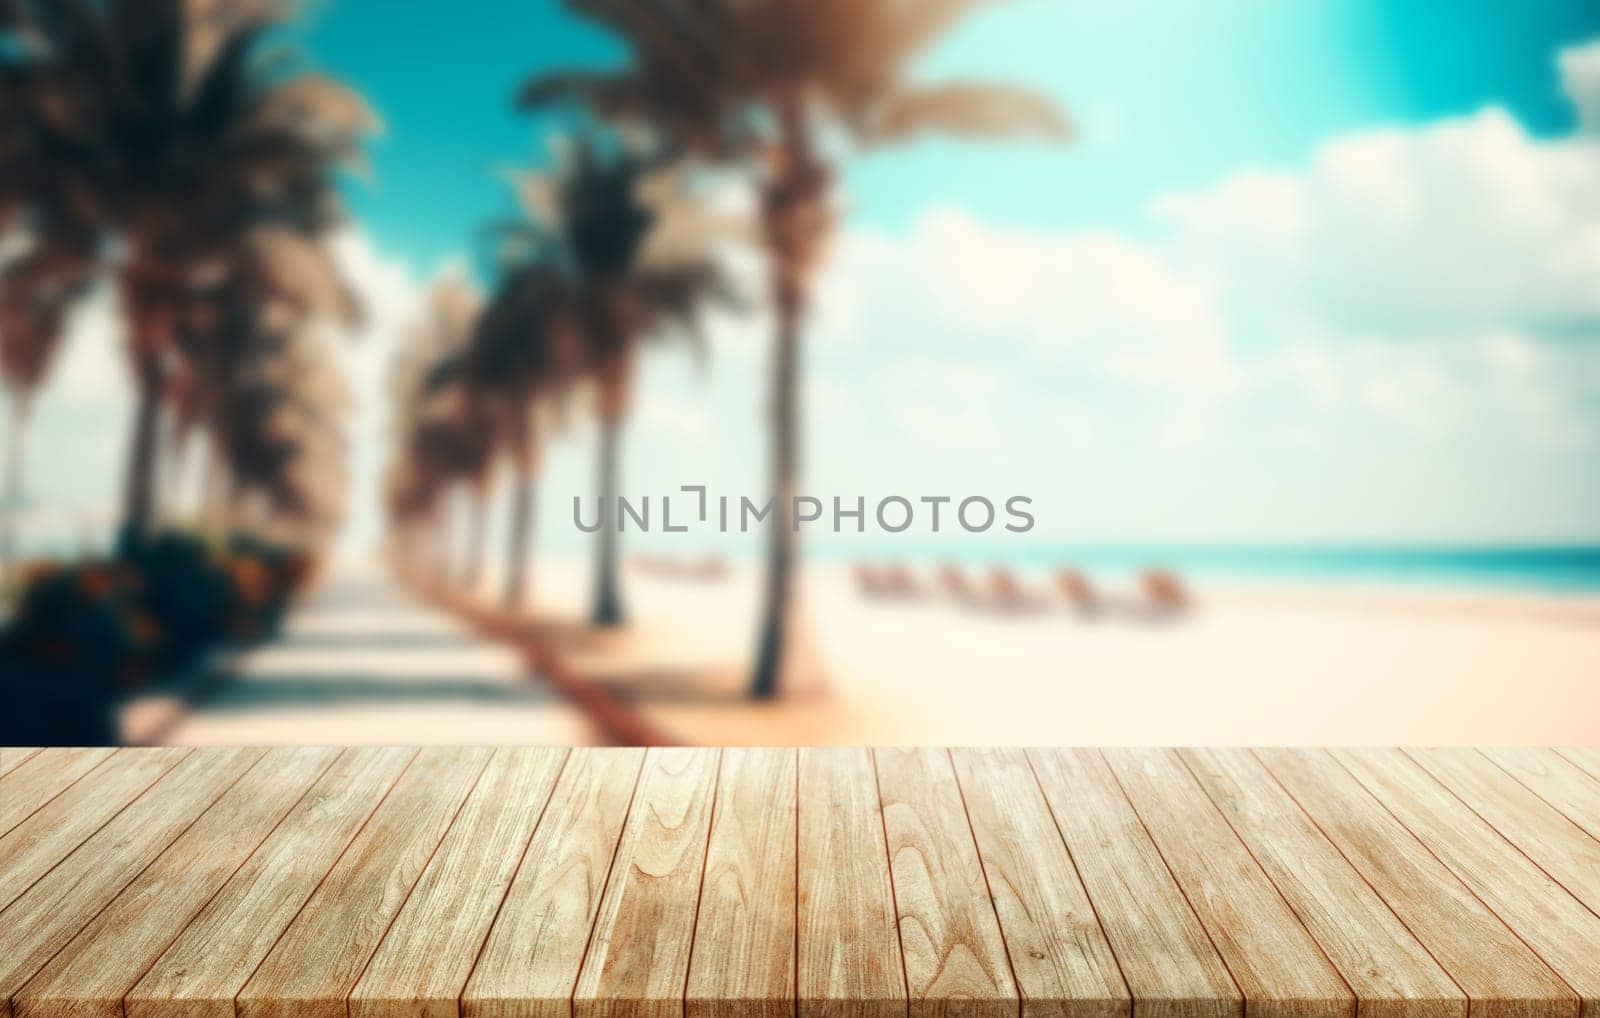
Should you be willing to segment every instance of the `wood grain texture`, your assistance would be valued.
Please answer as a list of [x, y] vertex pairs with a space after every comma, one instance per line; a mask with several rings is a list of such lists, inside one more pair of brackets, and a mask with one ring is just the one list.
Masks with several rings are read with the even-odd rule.
[[457, 1018], [460, 996], [508, 890], [512, 876], [544, 812], [567, 754], [564, 749], [497, 749], [457, 819], [349, 997], [350, 1018]]
[[[3, 778], [23, 763], [40, 752], [40, 747], [0, 747], [0, 778]], [[0, 786], [0, 790], [4, 790], [7, 786]]]
[[1467, 997], [1386, 904], [1249, 752], [1242, 750], [1182, 750], [1181, 755], [1203, 789], [1244, 842], [1356, 994], [1362, 1018], [1466, 1018]]
[[1600, 778], [1592, 776], [1564, 752], [1545, 749], [1511, 749], [1493, 748], [1480, 751], [1515, 779], [1596, 839], [1600, 841]]
[[186, 749], [123, 750], [119, 751], [114, 763], [98, 781], [74, 784], [30, 815], [0, 839], [0, 909], [5, 909], [36, 881], [188, 755]]
[[1600, 785], [1583, 750], [1236, 751], [373, 749], [235, 749], [82, 752], [42, 749], [11, 765], [0, 786], [25, 797], [0, 845], [0, 1018], [576, 1018], [580, 1016], [906, 1016], [913, 1013], [1165, 1018], [1600, 1018]]
[[571, 1014], [571, 999], [641, 771], [645, 751], [636, 749], [575, 750], [557, 782], [546, 816], [531, 841], [460, 1000], [463, 1018], [565, 1018]]
[[981, 1018], [1016, 1014], [1019, 999], [996, 915], [948, 751], [941, 749], [880, 749], [874, 751], [911, 1011], [914, 1016], [968, 1015]]
[[955, 749], [952, 757], [1020, 992], [1023, 1016], [1068, 1016], [1072, 1018], [1120, 1018], [1129, 1012], [1131, 998], [1112, 952], [1024, 752], [1017, 749]]
[[1437, 779], [1397, 749], [1385, 750], [1335, 751], [1335, 755], [1431, 853], [1452, 870], [1461, 881], [1582, 998], [1584, 1011], [1592, 1015], [1600, 1000], [1600, 919]]
[[235, 997], [415, 756], [415, 749], [353, 748], [344, 750], [330, 768], [123, 999], [127, 1018], [235, 1018]]
[[[1600, 914], [1600, 840], [1591, 835], [1483, 754], [1473, 749], [1408, 750], [1408, 754], [1532, 861], [1595, 914]], [[1596, 786], [1595, 820], [1600, 821], [1600, 785]], [[1547, 755], [1557, 764], [1564, 761], [1547, 751]]]
[[19, 1018], [121, 1018], [124, 995], [267, 836], [338, 754], [336, 750], [275, 750], [257, 762], [15, 995], [12, 1006]]
[[1323, 751], [1261, 750], [1257, 754], [1280, 783], [1470, 997], [1469, 1013], [1475, 1016], [1536, 1016], [1577, 1015], [1578, 997], [1448, 869], [1331, 756]]
[[681, 1014], [718, 772], [719, 751], [700, 749], [649, 749], [638, 786], [573, 997], [574, 1018], [648, 1017]]
[[1246, 847], [1170, 750], [1107, 750], [1104, 756], [1243, 994], [1247, 1013], [1265, 1018], [1344, 1018], [1354, 1012], [1354, 995]]
[[343, 1018], [347, 1009], [346, 998], [439, 845], [488, 760], [488, 749], [428, 748], [420, 752], [239, 993], [236, 1006], [241, 1018]]
[[1600, 781], [1600, 748], [1586, 747], [1567, 747], [1557, 750], [1558, 753], [1575, 764], [1591, 776]]
[[878, 790], [870, 752], [863, 749], [803, 749], [799, 750], [797, 818], [798, 920], [797, 988], [801, 1018], [884, 1018], [907, 1013], [907, 998]]
[[1243, 1014], [1243, 997], [1102, 757], [1097, 752], [1077, 750], [1032, 750], [1028, 751], [1061, 834], [1073, 856], [1131, 992], [1136, 1018], [1214, 1018]]
[[[0, 915], [0, 998], [8, 1015], [12, 998], [40, 969], [264, 755], [260, 749], [231, 749], [184, 756], [141, 794], [18, 897]], [[128, 766], [145, 773], [138, 760], [130, 760]]]
[[41, 755], [36, 751], [16, 751], [16, 757], [8, 769], [0, 773], [0, 836], [6, 834], [109, 757], [114, 750], [107, 748], [73, 748]]
[[786, 1018], [795, 1012], [796, 880], [796, 751], [792, 749], [725, 749], [719, 774], [716, 808], [710, 834], [685, 998], [687, 1018]]

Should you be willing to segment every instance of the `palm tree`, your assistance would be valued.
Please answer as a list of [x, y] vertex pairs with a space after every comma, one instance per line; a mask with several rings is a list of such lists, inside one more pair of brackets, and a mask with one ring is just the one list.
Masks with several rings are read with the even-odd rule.
[[475, 399], [463, 391], [454, 366], [470, 342], [483, 299], [461, 275], [447, 274], [431, 285], [415, 318], [404, 331], [393, 371], [392, 384], [395, 407], [397, 449], [419, 462], [397, 462], [391, 485], [392, 512], [408, 527], [435, 513], [444, 486], [457, 480], [462, 470], [461, 455], [448, 462], [435, 454], [446, 439], [455, 447], [466, 440], [459, 434], [469, 425], [476, 441], [467, 454], [475, 460], [471, 474], [472, 513], [467, 522], [470, 533], [460, 580], [474, 586], [481, 565], [484, 503], [491, 474], [487, 464], [493, 438]]
[[432, 396], [416, 415], [408, 418], [400, 430], [399, 458], [390, 483], [391, 512], [406, 533], [417, 523], [427, 523], [440, 540], [434, 570], [442, 582], [451, 582], [460, 566], [450, 563], [448, 532], [441, 524], [441, 504], [446, 494], [463, 486], [477, 488], [492, 462], [496, 450], [494, 433], [486, 420], [482, 401], [472, 397], [460, 383], [452, 383], [448, 391]]
[[[211, 525], [225, 532], [240, 497], [242, 476], [258, 469], [243, 461], [251, 451], [249, 430], [274, 413], [330, 415], [347, 400], [338, 363], [326, 347], [325, 323], [352, 330], [365, 313], [356, 296], [344, 285], [324, 248], [277, 226], [259, 226], [241, 234], [206, 285], [189, 289], [173, 326], [173, 362], [165, 397], [171, 409], [174, 460], [183, 446], [204, 437], [209, 450], [207, 488], [211, 495]], [[289, 450], [298, 453], [304, 448], [299, 434]], [[291, 423], [282, 427], [300, 433]]]
[[219, 405], [210, 424], [221, 460], [227, 464], [231, 522], [261, 536], [284, 538], [295, 536], [304, 544], [327, 539], [342, 516], [347, 441], [344, 422], [351, 401], [328, 340], [309, 329], [278, 336], [275, 344], [258, 346], [250, 364], [232, 380], [228, 399]]
[[621, 429], [629, 408], [640, 345], [647, 339], [686, 336], [705, 354], [697, 316], [709, 301], [736, 302], [702, 232], [692, 244], [655, 242], [663, 227], [692, 214], [690, 199], [672, 185], [681, 176], [653, 156], [628, 149], [615, 139], [593, 132], [571, 140], [556, 174], [520, 178], [518, 190], [532, 223], [532, 238], [554, 253], [569, 282], [600, 430], [598, 485], [601, 524], [596, 556], [592, 623], [600, 628], [621, 625], [625, 618], [619, 582], [619, 529], [614, 511], [619, 490]]
[[574, 297], [570, 284], [542, 245], [521, 250], [508, 250], [499, 281], [461, 354], [441, 365], [435, 380], [457, 382], [470, 394], [469, 402], [482, 407], [493, 422], [493, 432], [510, 465], [512, 477], [506, 567], [502, 601], [510, 609], [524, 604], [528, 591], [528, 561], [533, 525], [534, 487], [539, 465], [540, 419], [560, 415], [561, 405], [581, 365]]
[[525, 85], [519, 101], [530, 109], [558, 101], [579, 101], [605, 117], [642, 123], [682, 149], [719, 161], [749, 166], [759, 174], [763, 241], [771, 264], [768, 287], [777, 327], [772, 373], [771, 484], [774, 498], [763, 615], [750, 686], [752, 697], [776, 696], [788, 669], [797, 543], [791, 517], [799, 467], [799, 358], [801, 333], [818, 264], [836, 224], [834, 193], [837, 176], [821, 139], [840, 138], [862, 149], [903, 141], [929, 130], [986, 138], [1014, 135], [1065, 137], [1069, 127], [1053, 103], [1036, 94], [1006, 85], [971, 83], [919, 85], [909, 75], [915, 58], [985, 0], [718, 0], [689, 4], [667, 0], [566, 0], [567, 7], [621, 36], [633, 59], [619, 70], [566, 70], [539, 76]]
[[41, 238], [87, 236], [97, 257], [96, 272], [112, 278], [120, 293], [138, 399], [123, 502], [122, 540], [141, 541], [150, 523], [162, 401], [170, 385], [178, 320], [194, 289], [204, 287], [243, 232], [269, 225], [312, 244], [342, 217], [336, 176], [359, 160], [360, 143], [377, 125], [364, 101], [326, 77], [283, 73], [283, 63], [261, 59], [265, 36], [294, 12], [293, 4], [219, 0], [106, 0], [90, 3], [49, 0], [8, 0], [0, 6], [0, 65], [7, 133], [0, 155], [0, 204], [0, 233], [20, 221]]

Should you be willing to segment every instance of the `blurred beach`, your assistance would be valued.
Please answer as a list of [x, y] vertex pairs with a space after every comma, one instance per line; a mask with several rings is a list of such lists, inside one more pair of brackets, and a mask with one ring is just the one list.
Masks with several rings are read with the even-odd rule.
[[[1052, 595], [1038, 611], [1006, 613], [961, 605], [938, 593], [903, 601], [863, 597], [845, 566], [818, 565], [806, 570], [803, 626], [829, 687], [810, 702], [775, 707], [737, 703], [755, 617], [757, 570], [734, 567], [725, 582], [707, 583], [629, 575], [640, 632], [619, 639], [623, 661], [630, 643], [642, 659], [635, 668], [596, 661], [596, 671], [618, 670], [611, 681], [662, 727], [705, 743], [1176, 744], [1588, 744], [1600, 739], [1600, 597], [1413, 588], [1219, 583], [1197, 586], [1193, 610], [1156, 622], [1116, 611], [1085, 619]], [[544, 567], [539, 580], [551, 604], [581, 604], [587, 574], [581, 563], [565, 562]], [[720, 704], [703, 702], [705, 679], [674, 689], [673, 674], [726, 677]], [[1042, 594], [1048, 590], [1044, 577], [1023, 577]]]
[[[801, 639], [823, 685], [776, 704], [744, 700], [745, 667], [756, 619], [758, 569], [733, 563], [719, 579], [664, 575], [659, 566], [626, 569], [633, 627], [603, 634], [583, 625], [590, 564], [580, 558], [550, 558], [538, 563], [532, 610], [570, 665], [675, 739], [698, 744], [1227, 744], [1588, 744], [1600, 739], [1600, 595], [1389, 584], [1218, 580], [1193, 584], [1193, 608], [1169, 617], [1148, 616], [1134, 587], [1106, 584], [1106, 611], [1087, 617], [1050, 592], [1046, 575], [1023, 572], [1019, 580], [1039, 601], [1023, 611], [964, 604], [935, 589], [904, 599], [868, 596], [847, 564], [815, 564], [805, 569]], [[317, 621], [290, 627], [286, 640], [322, 633], [310, 659], [268, 647], [239, 669], [233, 703], [205, 707], [166, 734], [170, 742], [585, 742], [599, 734], [537, 677], [518, 669], [510, 650], [472, 642], [463, 623], [374, 592], [390, 583], [376, 560], [352, 555], [335, 566], [325, 584], [357, 584], [361, 599], [318, 607]], [[350, 689], [346, 661], [328, 633], [376, 634], [385, 646], [382, 660], [364, 652], [355, 668], [469, 684], [396, 698]], [[288, 697], [250, 691], [253, 681], [299, 690]], [[322, 699], [304, 687], [327, 684]], [[484, 601], [498, 577], [486, 575]], [[285, 687], [285, 666], [299, 675]]]

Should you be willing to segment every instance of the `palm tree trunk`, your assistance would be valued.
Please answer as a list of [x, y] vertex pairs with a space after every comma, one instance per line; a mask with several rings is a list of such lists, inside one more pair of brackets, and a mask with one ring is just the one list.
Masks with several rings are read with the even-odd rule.
[[199, 513], [203, 529], [213, 536], [230, 537], [231, 525], [230, 513], [231, 489], [230, 471], [215, 443], [208, 443], [202, 459], [202, 476], [199, 487]]
[[792, 622], [795, 606], [795, 573], [798, 557], [798, 536], [793, 525], [793, 505], [800, 465], [800, 427], [799, 384], [800, 330], [807, 306], [810, 278], [829, 228], [827, 202], [831, 178], [829, 169], [815, 155], [803, 97], [791, 92], [778, 107], [783, 170], [763, 194], [764, 239], [770, 261], [772, 300], [778, 328], [774, 353], [770, 435], [771, 488], [774, 501], [767, 562], [764, 612], [749, 690], [753, 699], [769, 699], [778, 695], [790, 670]]
[[126, 474], [122, 517], [118, 538], [118, 552], [125, 555], [139, 547], [149, 535], [153, 505], [155, 475], [159, 450], [161, 392], [159, 363], [153, 354], [143, 353], [136, 357], [137, 406]]
[[763, 619], [749, 692], [753, 699], [771, 699], [779, 693], [789, 637], [794, 597], [794, 572], [798, 554], [798, 537], [792, 524], [793, 503], [799, 468], [799, 342], [803, 306], [797, 290], [780, 284], [776, 308], [778, 332], [775, 354], [770, 439], [771, 481], [774, 503], [769, 540]]
[[595, 576], [595, 598], [592, 615], [592, 624], [597, 627], [612, 627], [624, 624], [625, 614], [621, 600], [618, 572], [620, 533], [620, 514], [617, 505], [619, 483], [621, 418], [619, 414], [605, 414], [601, 422], [601, 439], [598, 465], [601, 525], [598, 536]]
[[464, 587], [470, 592], [475, 592], [481, 583], [485, 552], [488, 507], [486, 492], [474, 486], [469, 498], [466, 523], [467, 531], [467, 542], [461, 580]]
[[448, 585], [450, 577], [451, 553], [451, 519], [448, 506], [440, 505], [434, 509], [429, 518], [428, 532], [429, 538], [426, 559], [434, 579], [442, 585]]
[[163, 424], [161, 439], [164, 463], [157, 479], [157, 516], [161, 520], [182, 525], [192, 523], [186, 514], [185, 495], [189, 482], [191, 437], [180, 433], [172, 414], [168, 414]]
[[525, 602], [527, 594], [528, 566], [533, 520], [534, 480], [531, 466], [519, 457], [512, 483], [512, 501], [510, 518], [507, 569], [503, 600], [504, 606], [509, 609], [519, 609]]
[[3, 486], [0, 490], [0, 530], [0, 580], [8, 572], [17, 550], [17, 516], [21, 508], [24, 470], [25, 435], [31, 407], [29, 394], [14, 390], [11, 396], [11, 421], [6, 443]]

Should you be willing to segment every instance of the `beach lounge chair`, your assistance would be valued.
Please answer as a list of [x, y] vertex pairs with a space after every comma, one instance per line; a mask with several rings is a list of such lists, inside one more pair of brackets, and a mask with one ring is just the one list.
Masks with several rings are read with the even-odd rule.
[[987, 586], [990, 596], [989, 605], [996, 610], [1010, 612], [1036, 611], [1044, 607], [1043, 599], [1026, 587], [1009, 568], [995, 565], [988, 573]]
[[892, 563], [885, 567], [880, 576], [886, 592], [898, 597], [920, 597], [924, 592], [922, 586], [910, 570], [901, 563]]
[[1186, 588], [1174, 573], [1160, 569], [1152, 569], [1144, 572], [1141, 577], [1141, 586], [1147, 606], [1158, 614], [1167, 615], [1181, 614], [1193, 608], [1193, 599]]
[[953, 564], [946, 564], [939, 569], [938, 581], [943, 590], [963, 603], [974, 604], [980, 601], [981, 597], [977, 589], [962, 570]]
[[858, 590], [862, 595], [870, 597], [877, 597], [882, 595], [884, 591], [884, 581], [876, 569], [867, 562], [856, 562], [851, 570]]
[[1055, 577], [1057, 589], [1073, 608], [1081, 614], [1086, 615], [1098, 614], [1104, 607], [1104, 601], [1091, 582], [1080, 571], [1070, 568], [1062, 568], [1057, 571]]

